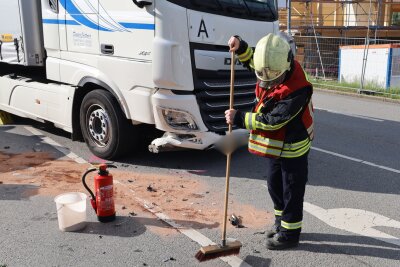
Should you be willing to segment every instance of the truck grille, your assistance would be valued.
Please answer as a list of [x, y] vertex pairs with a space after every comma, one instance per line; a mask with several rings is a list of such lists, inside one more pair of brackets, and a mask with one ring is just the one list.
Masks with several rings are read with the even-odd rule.
[[[197, 81], [197, 86], [195, 92], [203, 120], [208, 129], [214, 132], [224, 132], [228, 130], [228, 127], [225, 120], [224, 111], [229, 108], [229, 103], [230, 87], [229, 82], [230, 76], [222, 80], [206, 80]], [[255, 97], [254, 90], [256, 82], [256, 79], [235, 79], [234, 104], [234, 108], [243, 111], [250, 111], [255, 103]]]
[[[192, 65], [195, 93], [202, 117], [204, 123], [209, 130], [223, 135], [228, 129], [223, 111], [229, 109], [230, 81], [230, 57], [227, 46], [221, 46], [193, 43], [190, 44], [191, 49]], [[234, 108], [246, 112], [251, 110], [255, 103], [255, 92], [256, 78], [253, 72], [243, 68], [243, 66], [238, 66], [235, 71], [235, 81], [234, 104]], [[205, 58], [213, 58], [209, 63], [204, 64], [204, 58], [200, 59], [196, 68], [196, 58], [195, 54], [200, 55], [205, 55]], [[233, 128], [236, 129], [235, 125]]]

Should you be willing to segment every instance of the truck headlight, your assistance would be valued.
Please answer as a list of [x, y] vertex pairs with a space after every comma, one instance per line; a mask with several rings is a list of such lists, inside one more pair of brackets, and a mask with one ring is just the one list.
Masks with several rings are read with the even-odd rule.
[[178, 110], [174, 109], [159, 107], [157, 107], [159, 111], [162, 115], [166, 123], [172, 128], [178, 130], [198, 130], [198, 127], [193, 118], [191, 114], [185, 111]]

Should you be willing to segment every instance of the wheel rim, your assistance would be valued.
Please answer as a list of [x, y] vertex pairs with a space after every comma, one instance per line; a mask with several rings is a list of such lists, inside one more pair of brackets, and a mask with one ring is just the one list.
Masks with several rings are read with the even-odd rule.
[[91, 139], [95, 144], [101, 147], [105, 147], [109, 143], [110, 137], [110, 123], [108, 113], [100, 106], [95, 104], [90, 106], [87, 112], [86, 119], [88, 127], [88, 132]]

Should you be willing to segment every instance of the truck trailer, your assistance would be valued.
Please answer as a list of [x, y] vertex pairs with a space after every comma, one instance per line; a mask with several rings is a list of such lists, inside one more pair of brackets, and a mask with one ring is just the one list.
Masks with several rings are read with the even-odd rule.
[[[70, 133], [73, 140], [85, 141], [92, 153], [100, 158], [111, 159], [134, 150], [131, 145], [138, 141], [137, 129], [142, 125], [152, 125], [165, 134], [149, 142], [149, 148], [152, 153], [175, 148], [185, 148], [202, 150], [212, 148], [225, 138], [227, 130], [224, 114], [229, 105], [230, 56], [227, 43], [230, 36], [239, 35], [253, 47], [259, 39], [269, 33], [279, 31], [276, 0], [103, 0], [0, 0], [0, 110], [23, 117], [50, 123]], [[250, 110], [255, 102], [254, 88], [256, 83], [255, 75], [237, 62], [235, 73], [235, 108]], [[235, 129], [237, 135], [247, 135], [245, 130]]]

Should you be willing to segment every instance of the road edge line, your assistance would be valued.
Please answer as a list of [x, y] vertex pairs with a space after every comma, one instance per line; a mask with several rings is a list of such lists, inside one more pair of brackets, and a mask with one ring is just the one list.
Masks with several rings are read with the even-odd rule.
[[330, 151], [316, 147], [312, 146], [311, 149], [316, 151], [332, 155], [338, 157], [346, 159], [352, 161], [367, 165], [373, 167], [374, 167], [388, 171], [395, 173], [400, 174], [400, 170], [377, 164], [367, 161], [348, 156], [338, 153]]
[[69, 158], [80, 164], [88, 163], [87, 161], [80, 157], [52, 139], [44, 135], [43, 133], [36, 129], [30, 126], [25, 126], [24, 128], [34, 135], [39, 137], [46, 144], [47, 144], [51, 146]]

